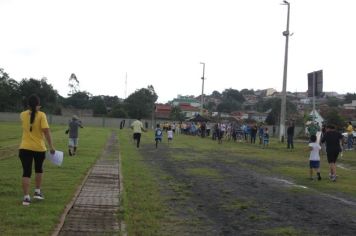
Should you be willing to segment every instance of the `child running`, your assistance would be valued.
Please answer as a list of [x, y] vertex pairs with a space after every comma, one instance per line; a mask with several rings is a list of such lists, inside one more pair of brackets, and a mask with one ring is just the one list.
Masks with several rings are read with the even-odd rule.
[[317, 178], [320, 182], [321, 178], [320, 173], [320, 157], [319, 153], [321, 149], [321, 147], [317, 141], [316, 143], [317, 139], [316, 135], [311, 135], [310, 137], [310, 141], [311, 141], [308, 146], [310, 147], [310, 155], [309, 159], [310, 163], [310, 180], [313, 180], [313, 169], [315, 170], [317, 174]]
[[162, 141], [162, 137], [163, 135], [162, 131], [160, 127], [160, 124], [158, 124], [156, 125], [155, 134], [155, 145], [157, 149], [158, 147], [158, 142], [161, 142]]
[[168, 128], [167, 135], [168, 139], [168, 143], [170, 143], [173, 139], [173, 132], [170, 126]]

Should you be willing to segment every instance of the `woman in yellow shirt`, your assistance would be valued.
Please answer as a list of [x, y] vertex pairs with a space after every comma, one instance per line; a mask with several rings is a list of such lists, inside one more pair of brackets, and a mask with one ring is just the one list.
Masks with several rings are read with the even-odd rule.
[[31, 201], [29, 193], [30, 184], [30, 180], [32, 172], [32, 163], [35, 162], [35, 192], [33, 198], [41, 200], [45, 199], [40, 189], [41, 188], [43, 171], [43, 162], [45, 158], [46, 149], [45, 140], [46, 139], [51, 153], [55, 152], [54, 146], [53, 146], [49, 127], [45, 113], [40, 111], [40, 98], [36, 95], [31, 95], [28, 100], [29, 109], [21, 113], [20, 116], [23, 131], [21, 143], [19, 149], [19, 157], [21, 161], [23, 169], [22, 185], [24, 196], [23, 201], [23, 205], [30, 205]]

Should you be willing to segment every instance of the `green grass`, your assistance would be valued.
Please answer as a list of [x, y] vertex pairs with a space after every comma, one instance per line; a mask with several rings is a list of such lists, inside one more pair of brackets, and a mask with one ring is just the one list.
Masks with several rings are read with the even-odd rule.
[[263, 232], [265, 235], [276, 236], [298, 236], [307, 235], [292, 227], [277, 227], [279, 228], [274, 228], [263, 231]]
[[[4, 159], [0, 159], [0, 171], [1, 175], [0, 182], [0, 235], [50, 235], [59, 222], [59, 218], [65, 208], [66, 204], [70, 202], [77, 187], [81, 183], [87, 172], [95, 162], [100, 155], [109, 136], [110, 130], [106, 129], [86, 127], [80, 130], [80, 141], [78, 150], [78, 154], [74, 159], [66, 156], [61, 167], [54, 166], [53, 164], [46, 160], [44, 164], [44, 176], [42, 189], [46, 198], [43, 202], [35, 201], [28, 207], [22, 206], [22, 199], [23, 195], [21, 186], [22, 170], [21, 163], [17, 157], [18, 151], [17, 149], [20, 142], [21, 132], [20, 124], [16, 123], [0, 123], [0, 130], [6, 132], [1, 135], [0, 145], [9, 155]], [[67, 137], [64, 133], [65, 127], [61, 126], [51, 126], [52, 135], [56, 149], [66, 151], [67, 149]], [[31, 191], [33, 191], [34, 174], [32, 175]], [[16, 148], [12, 148], [15, 144]], [[6, 137], [10, 138], [9, 141]]]
[[[124, 217], [127, 227], [128, 235], [158, 235], [161, 230], [161, 222], [166, 210], [163, 206], [159, 190], [158, 183], [154, 177], [150, 168], [141, 161], [144, 160], [133, 143], [132, 145], [131, 135], [131, 131], [125, 130], [120, 130], [119, 135], [120, 150], [123, 179], [124, 191], [122, 194], [123, 198], [122, 200]], [[147, 135], [144, 133], [142, 139], [147, 139]]]
[[[327, 180], [328, 166], [324, 156], [321, 162], [323, 180], [319, 182], [307, 180], [309, 173], [309, 153], [306, 142], [297, 142], [293, 151], [288, 151], [285, 144], [279, 143], [276, 139], [272, 139], [268, 148], [263, 149], [257, 144], [226, 142], [220, 145], [209, 138], [204, 139], [197, 137], [181, 135], [177, 135], [169, 147], [169, 154], [173, 161], [190, 163], [199, 162], [213, 162], [217, 159], [222, 162], [229, 163], [238, 163], [246, 168], [266, 175], [288, 180], [297, 184], [322, 192], [338, 194], [347, 194], [356, 197], [356, 187], [353, 182], [356, 177], [356, 171], [348, 171], [338, 168], [339, 179], [337, 183], [333, 183]], [[160, 180], [167, 181], [169, 187], [175, 194], [176, 200], [184, 199], [189, 200], [189, 189], [184, 183], [180, 183], [167, 173], [158, 173], [156, 169], [145, 164], [142, 157], [132, 143], [130, 130], [123, 130], [120, 135], [121, 153], [123, 164], [125, 195], [125, 216], [129, 229], [129, 234], [140, 235], [160, 234], [162, 229], [159, 225], [164, 223], [166, 217], [159, 217], [160, 214], [174, 215], [165, 205], [164, 199], [159, 194], [159, 182], [154, 175], [160, 176]], [[186, 176], [191, 176], [214, 179], [224, 181], [224, 175], [212, 167], [192, 167], [184, 170]], [[234, 202], [226, 202], [222, 208], [233, 210], [245, 210], [254, 206], [253, 202], [238, 199]], [[282, 227], [263, 231], [268, 235], [300, 235], [300, 231], [291, 227]], [[350, 152], [345, 154], [339, 162], [344, 164], [356, 170], [356, 155]], [[314, 194], [308, 190], [292, 186], [284, 190], [304, 194]], [[146, 143], [153, 142], [153, 132], [143, 133], [142, 141]], [[250, 220], [263, 219], [267, 216], [260, 214], [249, 214]], [[183, 219], [177, 219], [178, 223]]]
[[222, 178], [222, 175], [216, 170], [212, 168], [189, 168], [185, 170], [189, 175], [193, 175], [203, 177], [217, 179]]
[[[79, 156], [75, 158], [66, 157], [62, 167], [57, 167], [46, 161], [43, 188], [46, 198], [45, 202], [35, 202], [26, 208], [21, 205], [22, 192], [21, 187], [21, 164], [17, 157], [17, 149], [21, 136], [21, 129], [18, 123], [0, 123], [0, 187], [0, 235], [50, 235], [56, 225], [65, 206], [71, 199], [77, 187], [103, 150], [106, 141], [111, 131], [107, 129], [86, 127], [80, 130]], [[324, 156], [321, 163], [321, 172], [324, 179], [320, 182], [307, 180], [308, 174], [308, 153], [306, 143], [296, 143], [294, 152], [287, 151], [286, 144], [280, 144], [276, 139], [271, 139], [270, 147], [263, 149], [258, 145], [253, 145], [246, 143], [224, 142], [220, 145], [209, 138], [203, 138], [181, 135], [177, 135], [169, 146], [169, 157], [174, 163], [183, 162], [192, 163], [191, 167], [182, 170], [184, 175], [223, 181], [226, 176], [212, 167], [194, 167], [194, 162], [212, 163], [217, 160], [230, 164], [237, 163], [247, 169], [270, 176], [286, 179], [300, 185], [304, 185], [315, 190], [322, 192], [356, 197], [356, 186], [353, 182], [356, 178], [356, 157], [355, 152], [346, 152], [339, 162], [351, 170], [338, 169], [339, 179], [335, 184], [327, 180], [328, 166]], [[122, 196], [123, 215], [129, 235], [161, 235], [167, 233], [178, 232], [188, 224], [193, 225], [202, 223], [197, 219], [183, 218], [170, 210], [166, 203], [170, 200], [189, 200], [191, 192], [191, 186], [187, 183], [178, 182], [170, 173], [162, 173], [152, 165], [148, 165], [131, 140], [132, 131], [128, 129], [119, 130], [119, 141], [124, 189]], [[54, 142], [57, 149], [66, 151], [67, 137], [64, 133], [65, 126], [51, 126]], [[227, 202], [222, 206], [228, 210], [247, 210], [255, 207], [253, 202], [241, 199], [235, 201]], [[268, 235], [300, 235], [300, 231], [292, 227], [275, 228], [260, 232]], [[143, 133], [142, 144], [151, 144], [154, 148], [153, 132]], [[160, 181], [167, 183], [168, 188], [173, 194], [166, 196], [162, 196]], [[293, 187], [285, 190], [305, 194], [314, 194], [309, 191]], [[256, 213], [248, 215], [251, 220], [262, 219], [264, 215], [260, 215]], [[223, 194], [227, 195], [232, 194], [227, 189]]]

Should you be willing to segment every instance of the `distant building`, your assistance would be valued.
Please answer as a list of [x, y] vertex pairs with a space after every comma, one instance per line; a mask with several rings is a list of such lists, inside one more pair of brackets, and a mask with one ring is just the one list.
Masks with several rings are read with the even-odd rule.
[[268, 88], [267, 90], [266, 88], [266, 96], [268, 97], [273, 95], [278, 92], [276, 91], [278, 90], [276, 90], [272, 88]]
[[231, 115], [233, 117], [237, 120], [242, 120], [247, 119], [249, 118], [249, 114], [247, 112], [239, 111], [234, 111], [236, 112], [232, 112]]
[[186, 118], [189, 118], [199, 114], [200, 108], [196, 107], [193, 106], [188, 103], [180, 103], [179, 106], [182, 112]]
[[248, 119], [254, 120], [258, 122], [265, 122], [267, 117], [269, 113], [270, 112], [261, 112], [253, 111], [249, 111], [247, 112], [248, 116]]
[[163, 104], [156, 104], [155, 107], [155, 114], [154, 112], [155, 119], [169, 119], [172, 109], [171, 105]]
[[197, 99], [190, 97], [178, 95], [178, 97], [174, 99], [173, 100], [171, 103], [173, 106], [179, 106], [181, 104], [189, 104], [191, 106], [196, 107], [200, 107], [201, 105], [201, 104]]
[[356, 110], [356, 100], [353, 100], [352, 103], [349, 104], [345, 104], [343, 105], [344, 109], [349, 110]]
[[[156, 104], [155, 107], [155, 114], [154, 112], [155, 119], [170, 119], [170, 115], [172, 110], [172, 105], [168, 104]], [[181, 111], [185, 118], [189, 118], [199, 114], [200, 108], [192, 106], [188, 103], [179, 103], [181, 104], [177, 105], [181, 110]]]

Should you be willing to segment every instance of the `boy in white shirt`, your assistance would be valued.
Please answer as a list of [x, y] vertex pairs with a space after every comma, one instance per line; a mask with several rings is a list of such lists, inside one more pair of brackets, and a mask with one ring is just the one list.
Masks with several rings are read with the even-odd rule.
[[172, 127], [169, 127], [167, 132], [168, 142], [169, 144], [173, 139], [173, 132], [171, 128]]
[[321, 178], [320, 173], [320, 157], [319, 152], [320, 154], [321, 147], [317, 141], [317, 139], [316, 135], [311, 135], [310, 140], [311, 141], [308, 146], [309, 146], [310, 150], [309, 162], [310, 168], [310, 179], [313, 180], [313, 169], [315, 170], [317, 174], [317, 178], [320, 182]]

